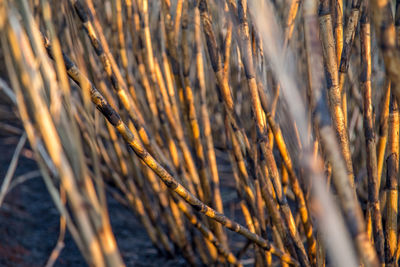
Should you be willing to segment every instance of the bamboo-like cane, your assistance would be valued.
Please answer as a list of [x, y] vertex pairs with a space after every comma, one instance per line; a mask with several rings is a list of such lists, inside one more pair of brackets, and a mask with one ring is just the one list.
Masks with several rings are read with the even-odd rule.
[[[322, 81], [323, 75], [321, 67], [322, 65], [322, 58], [323, 52], [318, 44], [317, 38], [318, 34], [318, 29], [316, 19], [316, 11], [314, 15], [313, 1], [307, 1], [307, 5], [304, 10], [305, 14], [306, 38], [307, 50], [310, 50], [310, 61], [314, 64], [310, 65], [311, 71], [311, 81], [315, 106], [316, 109], [314, 118], [320, 133], [318, 135], [321, 141], [321, 146], [332, 166], [333, 181], [338, 192], [340, 201], [347, 224], [352, 225], [350, 233], [356, 245], [357, 250], [366, 266], [378, 266], [379, 262], [376, 253], [367, 236], [361, 210], [354, 189], [351, 188], [351, 182], [345, 172], [345, 165], [336, 147], [336, 153], [333, 149], [332, 144], [338, 142], [334, 142], [335, 135], [330, 127], [330, 119], [328, 113], [324, 108], [323, 94], [318, 90], [324, 82]], [[335, 103], [340, 103], [340, 98], [336, 98], [338, 102]], [[319, 16], [322, 14], [319, 11]], [[323, 4], [327, 4], [325, 1]]]
[[284, 36], [284, 44], [283, 42], [284, 47], [287, 47], [290, 39], [293, 33], [294, 28], [295, 24], [295, 20], [298, 12], [301, 1], [299, 0], [292, 0], [290, 6], [288, 15], [286, 21]]
[[[105, 266], [105, 261], [102, 254], [98, 238], [97, 238], [91, 225], [89, 215], [82, 209], [83, 201], [82, 196], [79, 194], [73, 172], [70, 165], [67, 161], [65, 154], [61, 147], [60, 139], [45, 104], [39, 94], [39, 87], [32, 88], [32, 84], [28, 84], [28, 78], [23, 85], [27, 91], [27, 95], [34, 106], [36, 111], [35, 118], [36, 122], [40, 124], [42, 129], [46, 134], [48, 138], [43, 139], [51, 157], [55, 160], [57, 170], [60, 174], [60, 178], [63, 186], [66, 190], [67, 195], [79, 224], [80, 231], [84, 232], [82, 237], [85, 244], [93, 244], [89, 249], [90, 261], [99, 266]], [[12, 51], [10, 51], [15, 59], [21, 59], [21, 51], [18, 51], [18, 43], [22, 41], [17, 39], [18, 37], [9, 29], [8, 37], [11, 42]], [[38, 81], [38, 77], [29, 76], [28, 72], [21, 66], [19, 70], [24, 76]], [[37, 82], [37, 86], [41, 86], [41, 84]]]
[[189, 16], [188, 5], [187, 1], [184, 5], [184, 8], [182, 16], [182, 48], [184, 57], [183, 62], [184, 90], [184, 98], [185, 106], [187, 107], [189, 123], [193, 142], [196, 153], [196, 158], [197, 158], [200, 180], [203, 192], [204, 192], [204, 202], [210, 205], [212, 203], [211, 198], [211, 190], [206, 168], [207, 168], [205, 160], [204, 149], [201, 139], [200, 130], [200, 126], [198, 118], [194, 101], [194, 95], [190, 81], [189, 73], [190, 69], [190, 58], [189, 51], [188, 30]]
[[[247, 23], [247, 2], [244, 0], [238, 1], [238, 14], [240, 25], [240, 33], [242, 53], [241, 53], [244, 64], [246, 76], [251, 95], [252, 109], [254, 114], [258, 132], [262, 135], [265, 135], [266, 126], [263, 117], [261, 104], [256, 81], [251, 49], [250, 45], [248, 24]], [[278, 181], [277, 168], [268, 144], [264, 138], [261, 143], [261, 150], [267, 162], [269, 171], [271, 175], [280, 205], [285, 216], [293, 238], [295, 239], [295, 243], [299, 250], [298, 254], [302, 263], [307, 266], [309, 263], [303, 246], [300, 242], [296, 241], [298, 237], [296, 237], [297, 234], [295, 230], [288, 221], [288, 219], [291, 215], [290, 210], [287, 205], [284, 194], [281, 191], [282, 186]], [[307, 237], [308, 235], [308, 228], [307, 230]], [[312, 236], [312, 229], [311, 234]]]
[[354, 176], [351, 156], [347, 128], [341, 102], [341, 95], [339, 86], [338, 71], [333, 34], [332, 33], [332, 24], [329, 6], [329, 1], [325, 0], [321, 0], [319, 8], [319, 18], [321, 30], [322, 43], [325, 66], [327, 74], [328, 95], [331, 114], [335, 129], [338, 136], [340, 147], [341, 145], [341, 151], [345, 160], [350, 185], [354, 188]]
[[[111, 65], [113, 71], [119, 83], [122, 88], [126, 88], [126, 86], [123, 79], [119, 69], [111, 52], [110, 51], [108, 44], [104, 35], [103, 30], [98, 20], [95, 8], [92, 0], [87, 0], [86, 2], [88, 7], [91, 14], [92, 15], [88, 17], [92, 20], [93, 24], [93, 27], [98, 35], [99, 41]], [[143, 124], [143, 116], [140, 110], [141, 109], [135, 109], [135, 111], [137, 115], [139, 121]], [[135, 107], [135, 103], [133, 101], [132, 105], [134, 109]], [[133, 95], [131, 92], [132, 97], [137, 94], [134, 91]], [[137, 16], [133, 17], [137, 20], [134, 21], [138, 21]], [[131, 91], [134, 88], [130, 88]], [[132, 2], [135, 3], [135, 1]], [[137, 39], [136, 37], [135, 40]]]
[[[161, 156], [161, 153], [155, 153], [154, 148], [157, 149], [157, 147], [152, 139], [148, 134], [147, 130], [143, 127], [143, 123], [141, 121], [141, 117], [136, 116], [141, 112], [136, 112], [137, 108], [127, 92], [120, 85], [118, 81], [115, 77], [114, 73], [110, 66], [111, 66], [110, 60], [104, 51], [101, 42], [99, 41], [92, 25], [91, 16], [80, 1], [73, 1], [74, 6], [85, 28], [97, 55], [100, 57], [107, 75], [110, 80], [114, 90], [117, 92], [118, 96], [132, 119], [136, 127], [138, 127], [138, 132], [147, 149], [150, 150], [153, 155]], [[199, 180], [192, 157], [186, 144], [183, 139], [183, 133], [180, 132], [179, 138], [181, 147], [184, 154], [185, 161], [188, 165], [189, 170], [197, 188], [198, 192], [202, 197], [202, 190], [199, 185]], [[155, 103], [155, 101], [149, 85], [147, 85], [148, 99], [149, 103]], [[147, 47], [147, 57], [152, 56], [151, 47]], [[146, 77], [144, 68], [142, 64], [141, 72], [145, 78]], [[157, 128], [159, 127], [157, 122], [155, 122]], [[147, 39], [148, 33], [144, 35]], [[153, 72], [150, 67], [150, 73], [154, 73]], [[144, 11], [146, 11], [146, 6], [144, 6]]]
[[128, 111], [131, 118], [135, 123], [138, 127], [139, 133], [141, 134], [141, 138], [144, 143], [147, 144], [147, 148], [149, 149], [148, 142], [152, 142], [149, 138], [148, 134], [146, 130], [143, 126], [143, 119], [139, 111], [134, 102], [126, 91], [121, 85], [115, 75], [114, 69], [111, 68], [112, 64], [110, 59], [103, 49], [102, 42], [98, 38], [91, 20], [92, 17], [85, 8], [85, 6], [79, 1], [73, 0], [72, 2], [77, 13], [79, 17], [82, 22], [87, 33], [90, 38], [93, 47], [100, 58], [103, 65], [105, 71], [112, 85], [112, 87], [116, 92], [119, 98], [126, 109]]
[[[203, 203], [181, 185], [151, 156], [141, 144], [137, 136], [135, 136], [123, 122], [116, 112], [107, 102], [94, 86], [92, 85], [90, 89], [90, 93], [92, 101], [103, 115], [118, 131], [133, 150], [159, 177], [165, 184], [165, 185], [176, 193], [192, 206], [195, 210], [204, 214], [208, 217], [220, 223], [229, 229], [242, 235], [251, 240], [266, 250], [269, 251], [283, 260], [291, 264], [297, 265], [297, 263], [294, 259], [271, 244], [266, 240], [237, 223], [231, 220], [224, 215], [217, 212]], [[68, 74], [76, 83], [80, 84], [80, 81], [87, 78], [83, 76], [71, 60], [64, 55], [64, 60]], [[51, 55], [51, 47], [49, 43], [46, 43], [46, 47], [49, 54]]]
[[389, 126], [389, 141], [388, 148], [389, 154], [387, 160], [387, 180], [386, 184], [387, 192], [387, 211], [386, 234], [387, 249], [385, 261], [388, 264], [392, 264], [395, 259], [394, 256], [397, 245], [397, 236], [396, 231], [397, 227], [398, 199], [397, 183], [398, 165], [398, 160], [399, 148], [398, 150], [399, 143], [398, 139], [399, 131], [399, 124], [397, 100], [393, 97], [390, 109]]
[[[252, 53], [250, 49], [249, 36], [249, 32], [246, 20], [246, 1], [239, 1], [238, 10], [238, 14], [240, 25], [239, 35], [241, 39], [242, 53], [242, 58], [244, 65], [249, 88], [250, 88], [253, 108], [257, 123], [258, 131], [263, 135], [266, 127], [264, 123], [262, 112], [260, 96], [259, 95], [259, 91], [263, 92], [263, 89], [258, 90], [255, 76], [255, 72], [253, 68]], [[282, 137], [279, 133], [275, 124], [272, 124], [272, 131], [274, 132], [274, 136], [277, 136], [276, 141], [279, 147], [286, 166], [290, 169], [291, 182], [298, 200], [300, 211], [305, 229], [309, 247], [310, 258], [315, 260], [315, 240], [313, 236], [313, 232], [310, 217], [306, 208], [306, 205], [302, 191], [299, 185], [298, 180], [293, 170], [292, 164]], [[262, 152], [270, 154], [267, 143], [264, 141], [260, 144], [265, 147], [261, 149]], [[271, 115], [267, 115], [268, 121], [271, 124], [272, 119]], [[273, 159], [268, 155], [264, 154], [265, 158]], [[276, 186], [281, 187], [281, 185], [277, 185]], [[283, 195], [277, 194], [281, 197]]]
[[[52, 168], [48, 167], [49, 161], [44, 160], [48, 158], [48, 155], [44, 156], [44, 149], [43, 144], [35, 134], [33, 124], [29, 117], [26, 104], [17, 78], [17, 75], [13, 69], [9, 68], [8, 71], [15, 93], [15, 103], [18, 103], [18, 108], [21, 120], [24, 125], [28, 137], [33, 150], [39, 155], [40, 155], [37, 160], [45, 183], [56, 206], [60, 213], [66, 221], [67, 227], [83, 256], [90, 263], [90, 256], [77, 229], [72, 220], [70, 215], [66, 209], [62, 204], [60, 194], [58, 193], [50, 175], [50, 171]], [[5, 56], [5, 62], [11, 67], [13, 63], [11, 57], [11, 53], [7, 53]], [[9, 51], [9, 48], [3, 35], [1, 40], [3, 51]], [[0, 14], [3, 10], [0, 7]]]
[[384, 163], [386, 147], [387, 142], [388, 130], [388, 126], [389, 106], [391, 93], [390, 86], [390, 81], [386, 81], [383, 88], [385, 92], [384, 96], [381, 102], [381, 108], [379, 120], [379, 131], [378, 129], [379, 136], [377, 145], [377, 149], [378, 179], [378, 186], [381, 186], [382, 172]]
[[386, 220], [386, 233], [385, 238], [387, 249], [385, 257], [385, 263], [389, 265], [394, 264], [396, 260], [395, 256], [397, 245], [397, 232], [396, 234], [397, 227], [398, 205], [398, 182], [399, 146], [399, 117], [397, 101], [393, 95], [390, 106], [389, 121], [388, 148], [388, 155], [386, 160], [387, 164], [386, 193], [387, 200], [386, 201], [387, 205], [386, 209], [387, 213]]
[[[154, 87], [155, 81], [154, 60], [152, 42], [150, 32], [149, 18], [148, 9], [148, 2], [149, 1], [145, 0], [140, 2], [139, 9], [140, 15], [142, 22], [143, 27], [141, 29], [141, 39], [144, 44], [143, 52], [144, 64], [146, 71], [148, 75], [144, 74], [144, 70], [142, 77], [150, 76], [150, 85]], [[146, 94], [152, 115], [152, 119], [155, 129], [158, 130], [159, 128], [158, 114], [158, 110], [156, 104], [156, 97], [154, 94], [152, 89], [149, 86], [146, 90]]]
[[347, 127], [347, 93], [343, 90], [346, 74], [348, 70], [351, 52], [355, 35], [356, 30], [359, 20], [361, 1], [363, 0], [352, 0], [352, 6], [351, 13], [348, 19], [345, 30], [344, 35], [344, 43], [342, 38], [342, 47], [338, 47], [338, 40], [336, 40], [336, 49], [340, 48], [341, 52], [340, 55], [338, 50], [335, 52], [340, 56], [338, 64], [339, 68], [339, 88], [342, 95], [342, 104], [345, 120], [345, 124]]
[[[135, 90], [129, 69], [129, 63], [128, 56], [126, 48], [125, 37], [123, 26], [122, 5], [122, 0], [115, 1], [115, 6], [117, 23], [118, 37], [119, 53], [122, 65], [125, 71], [125, 76], [127, 83], [128, 91], [131, 95], [133, 101], [137, 104], [138, 100], [136, 94], [136, 90]], [[129, 14], [127, 17], [128, 20], [131, 19], [131, 15], [132, 11], [131, 2], [127, 0], [127, 14]]]
[[393, 14], [391, 8], [391, 1], [385, 0], [371, 0], [371, 6], [372, 10], [374, 10], [372, 18], [373, 18], [375, 29], [379, 37], [377, 38], [380, 48], [382, 52], [385, 65], [385, 69], [389, 79], [392, 83], [392, 90], [398, 99], [400, 96], [400, 76], [398, 72], [400, 65], [400, 52], [396, 48], [396, 35], [394, 22], [393, 18]]
[[82, 3], [78, 0], [72, 0], [72, 3], [91, 41], [93, 47], [96, 53], [100, 58], [103, 65], [105, 71], [111, 83], [113, 88], [119, 96], [121, 101], [127, 110], [129, 111], [131, 110], [133, 101], [128, 97], [127, 93], [120, 85], [111, 67], [110, 61], [108, 57], [104, 51], [103, 47], [98, 38], [91, 20], [90, 16]]
[[[170, 95], [171, 106], [174, 116], [170, 115], [167, 112], [167, 117], [172, 128], [179, 145], [181, 149], [190, 174], [200, 198], [200, 199], [205, 200], [205, 195], [201, 186], [199, 185], [203, 182], [205, 186], [205, 180], [204, 173], [200, 178], [195, 164], [188, 145], [184, 137], [184, 133], [183, 126], [180, 121], [180, 114], [177, 108], [178, 106], [176, 101], [175, 96], [174, 90], [172, 86], [168, 86], [168, 91]], [[184, 104], [182, 101], [184, 100], [183, 87], [184, 86], [181, 75], [181, 66], [180, 66], [177, 52], [177, 48], [174, 41], [174, 37], [173, 32], [171, 28], [171, 23], [165, 2], [163, 2], [163, 10], [166, 27], [167, 49], [174, 79], [177, 84], [178, 94], [179, 92], [179, 98], [181, 98], [181, 103]], [[182, 110], [185, 110], [184, 114], [186, 114], [186, 105], [184, 105]], [[168, 63], [165, 67], [169, 68]], [[167, 58], [163, 56], [167, 62]], [[166, 99], [166, 95], [164, 98]], [[189, 129], [192, 127], [188, 127]]]
[[337, 63], [339, 66], [343, 47], [343, 0], [336, 0], [334, 5], [335, 11], [335, 15], [334, 32], [336, 44]]
[[[104, 254], [105, 264], [110, 265], [123, 265], [122, 260], [116, 247], [116, 243], [110, 228], [106, 207], [101, 207], [92, 183], [81, 164], [81, 170], [73, 173], [77, 178], [78, 182], [82, 183], [82, 187], [83, 195], [86, 195], [93, 207], [93, 212], [88, 213], [89, 217], [93, 224], [95, 233], [98, 237]], [[34, 27], [33, 19], [29, 11], [27, 3], [23, 1], [20, 2], [24, 16], [24, 21], [26, 26], [29, 30], [29, 36], [34, 52], [38, 55], [46, 55], [41, 44], [40, 35]], [[51, 72], [45, 71], [47, 72], [41, 72], [45, 87], [49, 86], [53, 87], [57, 84], [51, 82]], [[36, 104], [40, 104], [40, 99], [32, 93], [32, 101], [36, 101]], [[77, 158], [82, 158], [82, 151], [78, 150], [76, 154]], [[48, 63], [44, 60], [43, 68], [48, 67]], [[28, 59], [31, 56], [26, 49], [26, 55]], [[71, 166], [77, 167], [72, 159]], [[46, 114], [46, 109], [44, 106], [42, 110]], [[70, 153], [67, 149], [65, 153]], [[58, 155], [58, 157], [63, 157], [63, 155]], [[108, 251], [107, 256], [104, 251]], [[97, 189], [101, 190], [103, 189], [98, 187]], [[57, 142], [56, 138], [53, 142]], [[65, 119], [65, 116], [60, 118]], [[78, 145], [79, 147], [79, 141], [77, 141]], [[104, 242], [106, 238], [108, 241]], [[64, 168], [68, 168], [68, 165]], [[24, 81], [26, 84], [27, 80]], [[49, 126], [51, 130], [51, 125]]]
[[360, 20], [361, 58], [361, 64], [363, 68], [360, 76], [361, 88], [363, 95], [364, 109], [363, 107], [364, 121], [364, 130], [367, 153], [368, 187], [368, 194], [369, 206], [372, 210], [371, 214], [373, 223], [374, 241], [379, 257], [380, 262], [384, 262], [384, 242], [382, 222], [382, 218], [380, 210], [379, 197], [379, 189], [377, 167], [377, 161], [374, 124], [372, 105], [371, 71], [371, 46], [370, 33], [369, 12], [368, 5], [364, 5]]
[[328, 158], [332, 164], [333, 172], [333, 181], [338, 191], [342, 208], [344, 211], [345, 218], [348, 224], [353, 226], [350, 229], [350, 234], [354, 240], [357, 250], [366, 266], [380, 266], [379, 261], [373, 246], [370, 242], [367, 234], [362, 216], [362, 212], [353, 189], [352, 189], [344, 171], [345, 169], [343, 161], [338, 151], [332, 151], [332, 148], [329, 148], [332, 144], [333, 133], [329, 126], [321, 125], [320, 126], [322, 145], [327, 148]]
[[178, 206], [182, 211], [190, 222], [202, 233], [204, 237], [214, 244], [220, 254], [226, 258], [228, 262], [236, 266], [242, 266], [242, 265], [231, 252], [227, 251], [219, 242], [212, 232], [203, 224], [197, 219], [195, 215], [192, 214], [189, 210], [187, 206], [184, 202], [179, 200], [178, 202]]
[[[400, 257], [400, 236], [398, 222], [398, 177], [400, 71], [400, 2], [387, 0], [291, 0], [287, 3], [269, 0], [181, 1], [118, 0], [114, 1], [73, 0], [62, 2], [16, 0], [0, 0], [0, 62], [5, 61], [0, 71], [7, 70], [6, 76], [0, 79], [0, 136], [27, 134], [30, 146], [21, 153], [33, 153], [50, 194], [84, 259], [90, 266], [124, 266], [111, 227], [107, 206], [107, 192], [134, 212], [159, 256], [177, 257], [192, 265], [245, 265], [358, 266], [396, 266]], [[12, 187], [31, 177], [29, 173], [11, 183]], [[36, 25], [44, 29], [50, 40], [41, 37]], [[240, 236], [235, 237], [224, 228], [238, 232]], [[14, 126], [21, 119], [22, 130]], [[376, 42], [379, 53], [372, 52]]]
[[[208, 160], [210, 171], [212, 184], [212, 193], [214, 206], [217, 211], [223, 213], [223, 208], [221, 195], [220, 190], [220, 186], [218, 170], [214, 147], [213, 136], [212, 138], [210, 118], [207, 106], [205, 79], [204, 74], [203, 55], [201, 41], [201, 26], [199, 10], [196, 8], [194, 11], [195, 42], [197, 79], [198, 79], [200, 90], [200, 94], [201, 116], [204, 129], [204, 135], [206, 147], [206, 155]], [[222, 228], [217, 227], [216, 231], [216, 235], [224, 247], [225, 246], [227, 249], [227, 238]]]
[[308, 212], [304, 194], [299, 182], [298, 178], [294, 171], [292, 161], [282, 135], [281, 131], [274, 121], [271, 115], [269, 113], [267, 117], [268, 122], [273, 132], [276, 143], [284, 162], [290, 178], [291, 186], [296, 198], [302, 221], [306, 234], [310, 256], [313, 259], [315, 259], [316, 247], [316, 243], [313, 232], [313, 228], [311, 223], [311, 219]]
[[206, 37], [207, 47], [213, 69], [217, 79], [218, 85], [220, 91], [226, 107], [228, 111], [233, 115], [234, 104], [229, 86], [226, 77], [225, 72], [222, 66], [222, 61], [220, 53], [218, 49], [214, 33], [212, 28], [211, 19], [208, 13], [208, 8], [206, 0], [200, 0], [198, 6], [200, 12], [203, 31]]

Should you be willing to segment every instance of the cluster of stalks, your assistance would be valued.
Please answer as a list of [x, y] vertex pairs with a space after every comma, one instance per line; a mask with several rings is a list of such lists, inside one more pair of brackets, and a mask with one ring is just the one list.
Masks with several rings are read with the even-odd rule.
[[[7, 124], [7, 117], [2, 115], [0, 127], [16, 135], [22, 135], [16, 154], [28, 140], [48, 190], [61, 216], [59, 243], [63, 242], [65, 228], [69, 231], [89, 266], [125, 266], [112, 230], [107, 208], [107, 197], [114, 197], [136, 214], [159, 253], [171, 257], [182, 257], [191, 265], [318, 266], [398, 266], [400, 254], [398, 212], [400, 57], [400, 1], [369, 0], [290, 0], [286, 1], [138, 0], [68, 0], [64, 1], [32, 0], [0, 0], [0, 61], [4, 68], [0, 74], [0, 93], [3, 102], [15, 107], [16, 115], [23, 124], [24, 133]], [[11, 182], [15, 164], [11, 164], [0, 191], [0, 206]], [[60, 251], [57, 245], [48, 262], [48, 267], [54, 263]], [[240, 212], [229, 211], [229, 205]]]

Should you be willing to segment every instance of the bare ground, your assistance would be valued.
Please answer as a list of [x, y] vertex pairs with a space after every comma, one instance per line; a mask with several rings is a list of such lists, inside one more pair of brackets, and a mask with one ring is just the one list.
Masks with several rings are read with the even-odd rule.
[[[27, 266], [32, 267], [45, 265], [57, 242], [59, 231], [59, 214], [53, 203], [44, 183], [41, 177], [37, 177], [20, 184], [8, 193], [3, 204], [0, 208], [0, 266]], [[131, 210], [116, 201], [112, 196], [108, 195], [108, 206], [113, 230], [123, 259], [127, 266], [186, 266], [184, 259], [178, 255], [174, 258], [168, 258], [157, 251], [150, 241], [144, 228]], [[229, 169], [229, 163], [218, 157], [223, 168], [220, 168], [223, 186], [222, 195], [224, 202], [225, 213], [229, 216], [244, 223], [238, 207], [235, 203], [237, 197], [234, 188], [234, 182], [230, 175], [223, 172]], [[87, 266], [72, 238], [67, 230], [64, 247], [54, 266]], [[19, 139], [18, 135], [6, 136], [0, 134], [0, 184], [6, 173], [17, 143]], [[31, 151], [26, 149], [22, 151], [16, 172], [14, 177], [39, 168], [31, 157]], [[243, 238], [228, 231], [231, 247], [236, 253], [244, 246], [245, 242]], [[245, 261], [252, 262], [251, 258]]]
[[[20, 184], [7, 195], [3, 204], [0, 208], [0, 266], [28, 266], [32, 267], [45, 265], [57, 241], [59, 233], [59, 214], [53, 203], [41, 177], [37, 177]], [[168, 266], [184, 266], [186, 262], [180, 257], [169, 259], [157, 252], [149, 240], [145, 230], [131, 210], [123, 206], [110, 196], [108, 196], [109, 209], [111, 221], [120, 251], [127, 266], [156, 266], [162, 264]], [[63, 248], [55, 266], [87, 266], [76, 245], [67, 231], [64, 248]], [[4, 178], [18, 139], [17, 137], [0, 138], [0, 183]], [[36, 163], [31, 159], [21, 156], [15, 176], [37, 169]]]

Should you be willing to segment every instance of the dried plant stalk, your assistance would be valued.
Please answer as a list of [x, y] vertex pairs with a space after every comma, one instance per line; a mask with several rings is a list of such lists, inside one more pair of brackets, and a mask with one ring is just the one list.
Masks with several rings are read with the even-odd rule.
[[334, 40], [332, 32], [332, 24], [329, 6], [329, 2], [325, 0], [321, 0], [319, 8], [319, 18], [321, 30], [323, 52], [325, 65], [327, 76], [327, 80], [329, 103], [331, 114], [335, 129], [339, 139], [339, 143], [341, 147], [341, 151], [345, 160], [350, 185], [354, 188], [354, 176], [351, 156], [348, 137], [347, 128], [341, 102], [341, 95], [339, 85], [337, 61], [335, 59]]
[[384, 262], [384, 242], [382, 220], [379, 201], [379, 182], [377, 170], [377, 159], [375, 139], [374, 122], [372, 106], [371, 72], [371, 48], [369, 14], [368, 5], [364, 5], [364, 9], [362, 13], [360, 22], [361, 26], [360, 28], [361, 48], [361, 62], [363, 69], [360, 76], [361, 88], [363, 92], [364, 110], [364, 130], [366, 143], [367, 155], [368, 185], [368, 202], [369, 206], [372, 210], [371, 214], [374, 227], [374, 241], [379, 257], [380, 262]]

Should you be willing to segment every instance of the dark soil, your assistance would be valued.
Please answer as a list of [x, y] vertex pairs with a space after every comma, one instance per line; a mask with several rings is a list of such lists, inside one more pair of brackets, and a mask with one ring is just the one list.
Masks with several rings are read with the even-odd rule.
[[[37, 177], [27, 181], [14, 188], [6, 197], [4, 202], [0, 208], [0, 266], [27, 266], [31, 267], [44, 266], [57, 242], [59, 231], [59, 214], [53, 203], [41, 177]], [[134, 215], [132, 211], [122, 205], [110, 196], [108, 196], [109, 212], [114, 233], [122, 256], [127, 266], [156, 266], [162, 264], [166, 266], [186, 266], [184, 261], [180, 256], [170, 260], [158, 253], [149, 240], [145, 230]], [[72, 238], [67, 231], [65, 244], [55, 266], [87, 266]], [[6, 173], [19, 137], [2, 137], [0, 141], [0, 184]], [[27, 157], [21, 156], [15, 176], [38, 169], [35, 162]]]
[[[20, 184], [8, 193], [0, 209], [0, 266], [27, 266], [32, 267], [45, 265], [57, 242], [59, 231], [59, 213], [56, 209], [41, 177], [37, 177]], [[113, 230], [123, 259], [127, 266], [187, 266], [181, 255], [174, 258], [167, 258], [159, 253], [151, 243], [144, 228], [131, 210], [116, 201], [112, 196], [108, 194], [108, 206]], [[223, 172], [229, 170], [228, 163], [220, 158], [221, 168], [220, 168], [223, 186], [222, 196], [224, 200], [225, 212], [228, 216], [243, 223], [238, 205], [233, 204], [238, 201], [234, 188], [234, 182], [230, 175]], [[54, 266], [87, 266], [72, 238], [67, 230], [64, 247]], [[4, 178], [19, 138], [17, 135], [11, 136], [5, 136], [0, 133], [0, 186]], [[39, 168], [31, 157], [31, 150], [24, 149], [20, 158], [14, 177]], [[246, 240], [232, 232], [228, 231], [231, 247], [237, 253], [244, 245]]]

